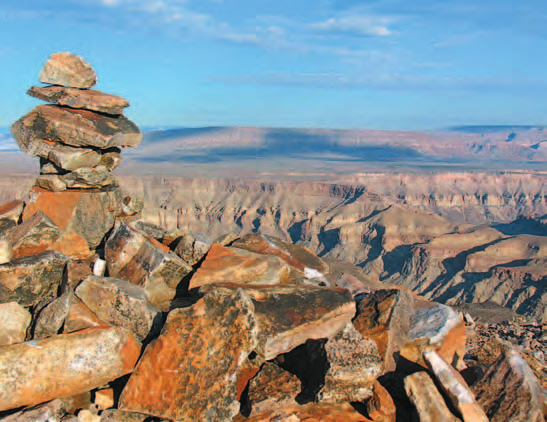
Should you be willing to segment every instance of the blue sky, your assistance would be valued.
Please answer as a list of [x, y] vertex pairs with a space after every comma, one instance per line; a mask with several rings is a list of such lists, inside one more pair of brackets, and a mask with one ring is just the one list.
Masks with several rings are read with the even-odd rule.
[[25, 95], [26, 88], [35, 83], [44, 60], [55, 51], [71, 51], [81, 55], [96, 68], [99, 79], [97, 89], [127, 97], [133, 106], [126, 113], [141, 126], [159, 125], [180, 126], [233, 125], [389, 129], [432, 129], [456, 125], [491, 124], [547, 124], [547, 3], [543, 0], [412, 0], [69, 0], [0, 1], [0, 127], [7, 126], [39, 102]]

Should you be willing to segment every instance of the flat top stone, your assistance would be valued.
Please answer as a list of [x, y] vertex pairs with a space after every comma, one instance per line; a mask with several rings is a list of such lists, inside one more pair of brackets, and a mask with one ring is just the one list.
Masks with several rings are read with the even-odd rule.
[[50, 102], [65, 106], [84, 109], [117, 115], [121, 114], [124, 108], [129, 107], [129, 102], [123, 98], [114, 95], [108, 94], [95, 90], [84, 90], [73, 88], [69, 88], [61, 86], [53, 86], [39, 87], [33, 86], [27, 92], [28, 95]]
[[85, 89], [93, 86], [97, 83], [97, 78], [94, 70], [88, 63], [79, 56], [68, 52], [59, 52], [51, 55], [44, 65], [39, 75], [40, 82], [68, 87]]

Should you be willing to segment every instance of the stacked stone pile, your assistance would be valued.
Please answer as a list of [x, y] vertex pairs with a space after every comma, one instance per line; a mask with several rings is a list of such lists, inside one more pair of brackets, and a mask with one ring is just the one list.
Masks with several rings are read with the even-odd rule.
[[544, 421], [545, 376], [532, 355], [524, 355], [507, 344], [489, 361], [477, 356], [482, 373], [468, 366], [466, 341], [473, 328], [473, 321], [466, 322], [450, 307], [423, 299], [406, 290], [369, 282], [348, 274], [333, 278], [328, 264], [304, 247], [256, 233], [238, 237], [227, 235], [212, 241], [199, 234], [167, 230], [127, 217], [128, 203], [114, 186], [88, 187], [54, 192], [34, 186], [29, 200], [0, 204], [0, 417], [1, 422], [28, 422], [275, 421], [435, 422]]
[[98, 91], [89, 89], [96, 84], [97, 80], [94, 69], [80, 57], [69, 53], [56, 53], [51, 56], [44, 66], [39, 76], [40, 81], [50, 85], [43, 87], [32, 86], [27, 94], [54, 104], [40, 105], [13, 124], [11, 130], [20, 147], [24, 152], [40, 158], [40, 175], [36, 181], [36, 185], [51, 191], [62, 191], [73, 188], [86, 189], [98, 188], [117, 184], [116, 179], [109, 173], [121, 163], [121, 147], [136, 147], [141, 139], [141, 133], [138, 127], [123, 115], [123, 109], [130, 105], [125, 99]]

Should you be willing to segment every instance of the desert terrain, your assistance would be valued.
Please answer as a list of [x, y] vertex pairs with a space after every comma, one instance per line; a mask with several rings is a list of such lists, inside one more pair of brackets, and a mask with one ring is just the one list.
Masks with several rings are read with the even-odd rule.
[[[352, 131], [250, 128], [215, 128], [146, 130], [141, 147], [124, 153], [124, 161], [116, 171], [125, 192], [144, 201], [143, 219], [167, 228], [207, 234], [211, 240], [228, 231], [237, 234], [256, 232], [275, 235], [287, 241], [304, 245], [323, 258], [340, 260], [356, 265], [371, 280], [403, 285], [430, 299], [453, 305], [472, 303], [493, 303], [537, 321], [547, 320], [547, 132], [541, 127], [465, 127], [436, 132]], [[9, 135], [4, 134], [5, 149], [0, 156], [1, 168], [0, 195], [4, 201], [24, 197], [39, 170], [35, 160], [9, 148]]]

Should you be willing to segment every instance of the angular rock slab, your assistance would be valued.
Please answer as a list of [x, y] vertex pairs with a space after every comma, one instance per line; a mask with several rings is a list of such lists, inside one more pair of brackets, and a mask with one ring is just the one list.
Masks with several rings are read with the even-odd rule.
[[56, 104], [73, 108], [81, 108], [93, 111], [116, 115], [122, 114], [124, 109], [129, 106], [129, 102], [122, 98], [114, 95], [108, 94], [95, 90], [84, 90], [64, 87], [62, 86], [53, 86], [39, 87], [33, 86], [27, 92], [28, 95]]
[[23, 221], [30, 219], [37, 211], [41, 211], [51, 219], [61, 230], [61, 239], [67, 239], [67, 241], [77, 242], [79, 238], [87, 244], [89, 249], [95, 249], [102, 241], [106, 233], [113, 227], [116, 216], [120, 214], [122, 195], [120, 190], [116, 188], [106, 188], [97, 192], [81, 191], [59, 192], [51, 192], [34, 186], [31, 190], [30, 195], [23, 213]]
[[47, 298], [55, 297], [59, 286], [62, 282], [63, 272], [67, 259], [64, 255], [53, 251], [48, 251], [37, 255], [16, 259], [7, 264], [0, 265], [0, 303], [5, 303], [14, 301], [23, 306], [32, 306]]
[[40, 82], [63, 86], [83, 89], [92, 87], [96, 84], [97, 78], [94, 70], [87, 62], [80, 57], [69, 52], [59, 52], [51, 55], [44, 65], [39, 75]]
[[509, 421], [520, 422], [537, 422], [544, 421], [543, 392], [539, 382], [526, 362], [516, 350], [510, 349], [503, 352], [481, 379], [474, 388], [477, 401], [483, 408], [490, 421], [495, 422]]
[[437, 351], [433, 350], [427, 350], [423, 352], [424, 359], [432, 374], [454, 407], [461, 414], [463, 422], [490, 422], [482, 409], [477, 403], [474, 396], [459, 373], [441, 357]]
[[116, 409], [109, 409], [101, 413], [101, 422], [143, 422], [148, 419], [150, 419], [148, 415], [132, 412], [121, 411]]
[[197, 288], [209, 284], [227, 282], [238, 284], [260, 285], [277, 284], [283, 284], [287, 282], [290, 268], [280, 257], [263, 255], [239, 249], [224, 247], [218, 244], [214, 244], [209, 251], [205, 259], [200, 267], [190, 280], [189, 289]]
[[123, 327], [133, 332], [140, 341], [144, 340], [151, 331], [156, 331], [159, 327], [161, 314], [160, 310], [150, 303], [146, 291], [142, 288], [125, 280], [106, 277], [88, 276], [77, 288], [75, 293], [99, 319], [109, 324]]
[[95, 388], [131, 372], [139, 356], [141, 345], [132, 333], [120, 327], [112, 328], [94, 328], [70, 334], [56, 336], [45, 340], [35, 341], [0, 348], [0, 411], [23, 406], [35, 405], [60, 397], [66, 397]]
[[13, 256], [13, 249], [11, 244], [5, 239], [0, 239], [0, 265], [8, 263], [12, 260]]
[[157, 303], [172, 299], [175, 295], [177, 286], [185, 275], [192, 271], [192, 267], [160, 243], [118, 220], [105, 246], [105, 253], [109, 275], [116, 278], [123, 278], [145, 289], [152, 303]]
[[27, 310], [16, 302], [6, 303], [0, 304], [0, 346], [5, 346], [13, 344], [20, 343], [25, 341], [26, 333], [31, 321], [31, 315], [28, 310]]
[[290, 244], [272, 236], [257, 234], [248, 234], [233, 243], [231, 246], [257, 253], [276, 256], [279, 257], [292, 267], [303, 274], [305, 278], [315, 279], [313, 278], [323, 279], [329, 271], [328, 265], [308, 249], [302, 246]]
[[[238, 413], [240, 405], [237, 399], [237, 393], [241, 366], [257, 345], [257, 322], [253, 312], [253, 304], [247, 295], [240, 290], [229, 294], [222, 292], [211, 292], [191, 307], [171, 311], [159, 337], [148, 346], [124, 389], [120, 398], [120, 410], [143, 413], [181, 421], [229, 421]], [[247, 384], [248, 378], [242, 384]]]
[[373, 389], [373, 395], [366, 403], [367, 413], [373, 421], [380, 422], [396, 422], [396, 416], [397, 410], [391, 396], [384, 386], [377, 381], [374, 382]]
[[417, 372], [407, 376], [404, 380], [405, 390], [410, 400], [416, 408], [420, 422], [457, 422], [460, 420], [452, 414], [447, 407], [443, 398], [432, 380], [426, 372]]
[[262, 367], [257, 375], [250, 381], [249, 388], [249, 399], [251, 407], [251, 416], [257, 414], [297, 405], [296, 398], [301, 389], [301, 384], [299, 379], [294, 375], [284, 370], [274, 363], [266, 362]]
[[65, 182], [62, 177], [56, 174], [43, 174], [36, 178], [35, 183], [37, 187], [48, 191], [55, 192], [62, 192], [66, 190], [67, 186]]
[[57, 399], [32, 409], [24, 409], [5, 418], [1, 418], [2, 422], [61, 422], [66, 413], [68, 413], [70, 403], [67, 400]]
[[55, 142], [77, 147], [93, 147], [101, 149], [107, 149], [113, 147], [135, 147], [141, 142], [142, 134], [137, 125], [123, 115], [117, 116], [110, 116], [81, 109], [68, 109], [53, 105], [40, 105], [15, 122], [11, 127], [11, 131], [21, 149], [25, 152], [32, 154], [32, 146], [36, 144], [36, 140]]
[[211, 247], [211, 242], [201, 234], [184, 233], [180, 238], [174, 250], [174, 252], [191, 265], [198, 263], [207, 253]]
[[61, 178], [68, 188], [79, 188], [81, 189], [100, 188], [111, 185], [118, 186], [117, 180], [114, 176], [110, 174], [106, 167], [102, 166], [98, 166], [93, 168], [87, 167], [82, 167], [64, 175]]
[[53, 249], [53, 245], [60, 235], [60, 229], [42, 212], [38, 210], [31, 218], [14, 228], [7, 237], [13, 248], [13, 257], [16, 258], [31, 256], [44, 252], [49, 249]]
[[383, 368], [383, 363], [378, 353], [376, 343], [372, 340], [363, 338], [355, 329], [350, 322], [345, 328], [338, 333], [325, 344], [326, 355], [329, 367], [325, 376], [325, 383], [318, 395], [318, 401], [331, 402], [354, 402], [361, 401], [373, 395], [373, 386], [377, 377], [381, 375]]

